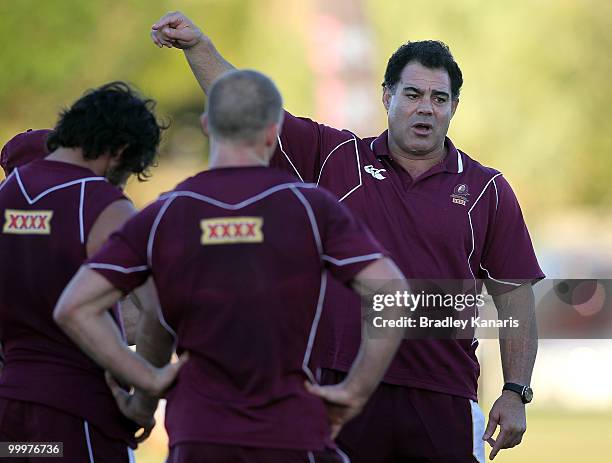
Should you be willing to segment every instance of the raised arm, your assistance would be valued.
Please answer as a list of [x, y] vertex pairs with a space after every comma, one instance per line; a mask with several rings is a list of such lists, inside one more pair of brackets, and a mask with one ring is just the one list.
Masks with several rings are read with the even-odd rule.
[[185, 15], [178, 11], [166, 14], [152, 26], [151, 37], [154, 43], [159, 47], [177, 48], [182, 49], [196, 79], [203, 90], [207, 94], [214, 80], [234, 68], [217, 50], [209, 37]]

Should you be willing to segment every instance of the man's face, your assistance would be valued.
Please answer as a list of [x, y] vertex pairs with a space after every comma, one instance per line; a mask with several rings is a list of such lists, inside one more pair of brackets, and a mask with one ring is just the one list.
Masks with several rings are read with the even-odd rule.
[[390, 142], [400, 148], [404, 153], [414, 156], [425, 156], [443, 147], [444, 140], [459, 100], [451, 98], [451, 89], [449, 75], [445, 69], [430, 69], [414, 61], [407, 64], [404, 68], [393, 92], [389, 89], [385, 88], [383, 96], [383, 103], [388, 112], [388, 119]]

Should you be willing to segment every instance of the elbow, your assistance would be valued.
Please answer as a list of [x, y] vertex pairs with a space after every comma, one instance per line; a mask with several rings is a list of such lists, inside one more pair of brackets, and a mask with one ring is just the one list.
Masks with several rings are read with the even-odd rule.
[[78, 310], [78, 306], [71, 304], [67, 303], [68, 301], [59, 300], [53, 312], [53, 318], [56, 324], [60, 326], [63, 330], [70, 326], [74, 324], [76, 320]]

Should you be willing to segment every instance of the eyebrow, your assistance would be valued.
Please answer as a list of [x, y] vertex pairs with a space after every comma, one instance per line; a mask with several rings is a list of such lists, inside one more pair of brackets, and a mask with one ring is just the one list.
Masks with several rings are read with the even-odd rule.
[[[419, 94], [420, 95], [424, 94], [423, 90], [413, 86], [406, 86], [403, 88], [403, 92], [411, 91]], [[440, 96], [444, 96], [448, 98], [450, 98], [450, 96], [447, 92], [439, 90], [433, 90], [431, 95]]]

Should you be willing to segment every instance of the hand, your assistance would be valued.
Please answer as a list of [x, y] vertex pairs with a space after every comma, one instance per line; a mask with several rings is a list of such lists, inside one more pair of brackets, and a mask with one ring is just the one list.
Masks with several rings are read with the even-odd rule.
[[357, 396], [347, 388], [344, 382], [339, 384], [327, 386], [316, 385], [306, 381], [305, 386], [308, 392], [323, 399], [331, 426], [331, 438], [335, 439], [346, 422], [358, 415], [361, 411], [366, 401], [364, 398]]
[[173, 384], [181, 367], [187, 362], [189, 357], [188, 352], [184, 352], [179, 358], [177, 362], [169, 363], [161, 368], [155, 368], [155, 372], [153, 377], [153, 381], [149, 388], [146, 389], [146, 393], [154, 397], [162, 397], [167, 389]]
[[173, 48], [188, 49], [198, 44], [206, 37], [198, 27], [188, 18], [183, 13], [177, 12], [168, 13], [164, 16], [152, 26], [151, 37], [154, 43], [160, 48], [164, 47]]
[[131, 394], [119, 386], [119, 385], [108, 371], [105, 374], [106, 381], [111, 391], [119, 409], [126, 417], [130, 419], [143, 428], [143, 433], [135, 438], [139, 444], [148, 438], [156, 423], [154, 416], [158, 401], [158, 398], [148, 398], [144, 396], [139, 391]]
[[[482, 439], [486, 441], [491, 445], [492, 449], [489, 459], [493, 460], [497, 454], [502, 449], [511, 448], [519, 445], [526, 430], [526, 422], [525, 405], [523, 404], [519, 395], [510, 391], [504, 391], [500, 397], [494, 403], [489, 414], [489, 421]], [[499, 424], [500, 432], [495, 439], [492, 437]]]

